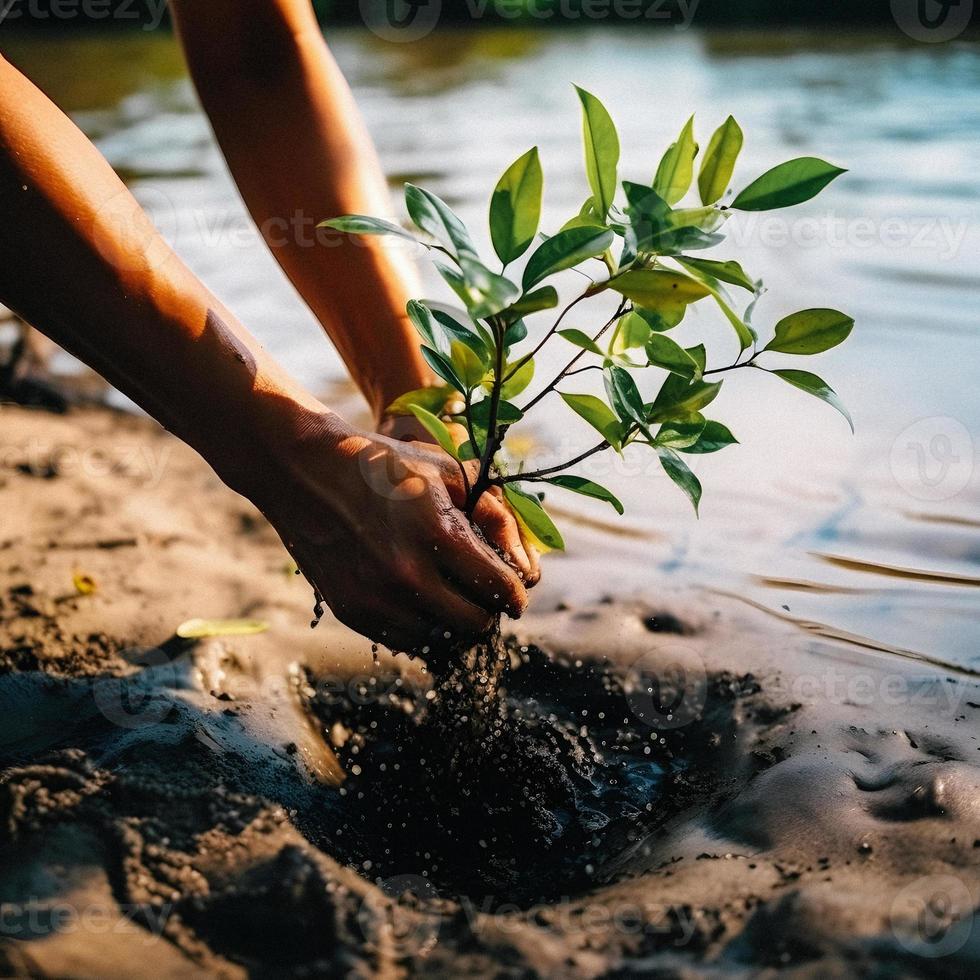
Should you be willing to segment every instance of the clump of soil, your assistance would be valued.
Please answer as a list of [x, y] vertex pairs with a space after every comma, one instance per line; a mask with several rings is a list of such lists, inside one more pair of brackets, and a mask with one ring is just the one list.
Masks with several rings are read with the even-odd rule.
[[492, 895], [525, 904], [588, 887], [602, 859], [644, 833], [662, 814], [661, 795], [670, 776], [682, 768], [666, 740], [633, 717], [618, 681], [593, 666], [553, 660], [536, 648], [503, 642], [498, 635], [466, 652], [426, 690], [402, 683], [376, 696], [365, 688], [355, 697], [328, 691], [317, 694], [309, 705], [329, 735], [348, 773], [337, 823], [329, 832], [331, 852], [379, 880], [417, 874], [442, 894]]

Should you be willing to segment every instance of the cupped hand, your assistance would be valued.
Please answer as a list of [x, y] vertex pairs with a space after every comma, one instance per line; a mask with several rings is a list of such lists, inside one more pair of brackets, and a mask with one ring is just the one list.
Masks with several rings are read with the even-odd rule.
[[[517, 522], [498, 494], [485, 493], [474, 510], [472, 527], [464, 514], [465, 487], [459, 464], [439, 448], [417, 441], [406, 441], [352, 430], [328, 413], [310, 413], [292, 438], [283, 470], [272, 483], [249, 495], [274, 526], [302, 570], [340, 622], [393, 649], [409, 651], [477, 638], [501, 612], [520, 617], [527, 604], [527, 591], [539, 578], [537, 552], [523, 542]], [[476, 464], [466, 464], [472, 481]]]

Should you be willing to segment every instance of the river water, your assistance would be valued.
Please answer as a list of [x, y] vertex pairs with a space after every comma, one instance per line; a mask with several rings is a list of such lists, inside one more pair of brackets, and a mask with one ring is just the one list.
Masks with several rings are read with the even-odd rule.
[[[449, 200], [486, 247], [485, 207], [496, 176], [534, 141], [540, 146], [546, 177], [545, 229], [576, 211], [586, 194], [573, 81], [601, 95], [619, 125], [624, 151], [621, 173], [647, 182], [661, 152], [694, 110], [701, 140], [731, 111], [748, 136], [734, 185], [791, 156], [818, 154], [850, 170], [815, 201], [792, 212], [732, 219], [721, 257], [736, 257], [769, 287], [754, 320], [761, 330], [792, 310], [826, 305], [850, 312], [858, 323], [848, 344], [804, 365], [830, 381], [853, 413], [856, 436], [829, 407], [764, 376], [731, 377], [710, 411], [740, 438], [740, 446], [695, 461], [705, 490], [699, 521], [653, 459], [599, 460], [584, 472], [614, 489], [628, 506], [625, 518], [582, 498], [552, 500], [570, 549], [550, 558], [537, 603], [639, 593], [655, 585], [701, 586], [738, 597], [812, 632], [814, 645], [933, 660], [967, 672], [979, 671], [980, 507], [977, 450], [980, 269], [980, 49], [965, 42], [914, 44], [901, 36], [740, 35], [596, 28], [589, 31], [502, 30], [438, 33], [413, 44], [387, 44], [362, 30], [331, 31], [331, 44], [355, 91], [394, 188], [409, 179]], [[251, 228], [191, 91], [175, 41], [167, 35], [133, 35], [39, 40], [4, 38], [4, 51], [76, 119], [133, 188], [183, 258], [289, 368], [315, 390], [350, 403], [343, 367]], [[590, 445], [590, 431], [547, 401], [526, 448], [544, 461]], [[705, 331], [713, 364], [727, 363], [734, 354], [729, 334], [705, 313], [683, 326]], [[437, 279], [426, 271], [427, 294], [447, 299]]]

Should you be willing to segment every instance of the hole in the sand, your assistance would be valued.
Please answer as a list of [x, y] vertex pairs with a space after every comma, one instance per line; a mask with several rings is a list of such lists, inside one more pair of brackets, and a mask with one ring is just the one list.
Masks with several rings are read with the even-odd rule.
[[646, 629], [655, 633], [668, 633], [680, 635], [691, 635], [697, 631], [672, 614], [665, 612], [660, 612], [643, 618], [643, 623]]
[[[471, 690], [463, 670], [428, 691], [395, 676], [364, 679], [352, 688], [309, 681], [317, 692], [308, 705], [349, 773], [336, 808], [323, 815], [317, 832], [323, 847], [373, 881], [415, 874], [442, 894], [480, 898], [490, 895], [521, 905], [579, 893], [591, 888], [598, 868], [646, 835], [664, 816], [671, 782], [683, 768], [676, 750], [682, 735], [654, 730], [633, 715], [620, 680], [594, 663], [548, 656], [536, 649], [507, 644], [472, 666], [477, 685]], [[504, 659], [499, 691], [495, 692], [488, 676], [498, 659]]]

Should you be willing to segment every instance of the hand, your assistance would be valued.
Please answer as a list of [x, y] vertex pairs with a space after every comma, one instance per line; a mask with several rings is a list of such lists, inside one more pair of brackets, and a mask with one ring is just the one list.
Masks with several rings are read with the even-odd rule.
[[384, 436], [356, 432], [328, 413], [305, 412], [277, 472], [248, 494], [273, 524], [300, 567], [338, 619], [359, 632], [394, 649], [414, 651], [422, 647], [473, 639], [490, 626], [499, 611], [519, 617], [527, 605], [527, 589], [539, 579], [537, 554], [523, 545], [516, 519], [498, 496], [485, 493], [472, 518], [487, 540], [481, 540], [460, 509], [466, 492], [458, 464], [440, 449], [418, 442], [401, 442]]

